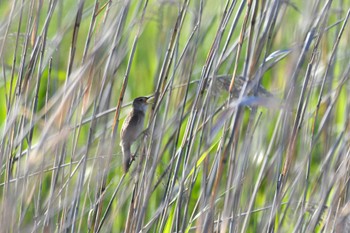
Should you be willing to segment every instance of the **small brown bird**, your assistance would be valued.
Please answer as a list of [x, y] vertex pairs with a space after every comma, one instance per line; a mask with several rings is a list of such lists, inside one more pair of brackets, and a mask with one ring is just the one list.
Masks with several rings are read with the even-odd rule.
[[131, 164], [131, 162], [134, 156], [131, 153], [131, 146], [136, 140], [142, 132], [144, 125], [145, 114], [150, 97], [139, 97], [133, 100], [132, 109], [126, 118], [122, 126], [120, 134], [121, 142], [120, 140], [120, 145], [122, 149], [123, 159], [123, 168], [125, 173], [127, 173]]

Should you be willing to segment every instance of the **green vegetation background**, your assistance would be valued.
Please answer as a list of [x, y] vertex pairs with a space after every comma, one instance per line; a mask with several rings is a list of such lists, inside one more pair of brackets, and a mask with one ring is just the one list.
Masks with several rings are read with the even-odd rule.
[[[85, 169], [76, 223], [74, 231], [87, 232], [89, 216], [96, 200], [99, 173], [98, 160], [104, 159], [108, 152], [108, 137], [112, 134], [115, 110], [98, 119], [93, 138], [89, 145], [90, 122], [55, 139], [43, 136], [46, 129], [44, 124], [53, 124], [49, 134], [59, 131], [59, 121], [53, 117], [56, 108], [60, 106], [55, 97], [64, 98], [62, 92], [68, 91], [67, 81], [81, 75], [82, 59], [95, 1], [85, 0], [77, 41], [71, 77], [67, 75], [76, 15], [80, 1], [65, 0], [58, 1], [49, 24], [41, 72], [37, 61], [22, 97], [16, 94], [22, 62], [28, 71], [35, 42], [42, 31], [51, 1], [0, 1], [1, 52], [0, 93], [0, 124], [2, 131], [1, 150], [0, 199], [2, 211], [12, 209], [7, 213], [14, 218], [8, 222], [7, 232], [30, 231], [36, 227], [44, 231], [43, 222], [50, 201], [54, 202], [48, 230], [63, 231], [66, 226], [59, 226], [72, 211], [71, 202], [75, 200], [80, 169]], [[237, 157], [232, 158], [236, 164], [240, 164], [239, 154], [244, 154], [247, 139], [251, 142], [249, 156], [240, 181], [234, 181], [235, 185], [240, 184], [241, 193], [237, 209], [232, 209], [232, 215], [244, 213], [248, 208], [264, 159], [268, 155], [267, 167], [256, 194], [253, 209], [260, 210], [251, 214], [246, 232], [258, 232], [267, 224], [276, 189], [276, 178], [288, 153], [287, 146], [291, 139], [282, 129], [291, 132], [302, 88], [307, 87], [309, 97], [305, 110], [305, 117], [297, 138], [295, 150], [289, 171], [286, 190], [275, 217], [275, 229], [285, 232], [295, 227], [299, 217], [294, 213], [304, 213], [303, 230], [307, 230], [314, 213], [298, 204], [305, 198], [310, 205], [325, 201], [324, 206], [341, 208], [347, 204], [347, 194], [335, 200], [347, 186], [347, 181], [333, 180], [330, 175], [338, 172], [343, 156], [349, 143], [349, 94], [350, 86], [346, 71], [349, 64], [349, 25], [346, 26], [325, 85], [324, 101], [317, 107], [325, 70], [338, 34], [350, 5], [350, 1], [332, 1], [324, 31], [316, 52], [317, 65], [312, 72], [313, 82], [304, 86], [303, 81], [316, 39], [312, 43], [297, 78], [295, 96], [289, 107], [291, 117], [285, 123], [276, 123], [286, 120], [279, 115], [284, 109], [258, 106], [258, 114], [253, 114], [251, 108], [243, 107], [236, 148]], [[190, 78], [189, 98], [184, 109], [186, 113], [190, 114], [201, 76], [218, 32], [227, 1], [209, 1], [189, 1], [181, 31], [176, 42], [175, 57], [169, 75], [173, 80], [173, 96], [163, 102], [157, 114], [165, 116], [167, 128], [160, 143], [160, 151], [165, 150], [150, 182], [153, 186], [159, 178], [161, 183], [150, 196], [144, 217], [144, 225], [153, 218], [167, 192], [167, 180], [161, 176], [181, 145], [188, 129], [189, 115], [181, 122], [179, 140], [174, 150], [165, 148], [179, 125], [171, 118], [183, 108], [180, 106], [188, 74]], [[141, 29], [128, 77], [123, 104], [130, 103], [134, 97], [152, 95], [156, 89], [162, 65], [165, 60], [175, 25], [182, 6], [182, 1], [155, 1], [149, 1], [143, 19], [142, 14], [145, 1], [129, 1], [126, 18], [120, 21], [125, 25], [107, 73], [107, 84], [102, 88], [112, 88], [109, 104], [98, 109], [107, 110], [117, 106], [128, 65], [128, 61], [135, 38]], [[298, 56], [309, 29], [310, 19], [319, 18], [310, 14], [314, 11], [322, 18], [322, 8], [328, 1], [283, 1], [269, 51], [289, 54], [262, 75], [261, 84], [279, 100], [284, 100], [289, 80], [294, 73]], [[107, 58], [112, 50], [112, 36], [108, 37], [98, 53], [92, 49], [105, 36], [105, 26], [121, 19], [116, 16], [128, 1], [111, 1], [111, 5], [106, 6], [107, 1], [99, 1], [99, 8], [88, 54], [101, 55], [92, 73], [84, 73], [80, 86], [72, 91], [77, 94], [74, 101], [67, 104], [72, 116], [64, 125], [72, 127], [91, 117], [94, 110], [94, 103], [100, 91]], [[205, 144], [197, 134], [191, 147], [188, 162], [197, 171], [192, 175], [182, 165], [175, 184], [193, 179], [193, 184], [187, 182], [183, 188], [189, 192], [181, 201], [188, 204], [188, 214], [179, 220], [185, 225], [186, 231], [194, 231], [203, 207], [196, 201], [203, 196], [204, 179], [202, 169], [218, 169], [214, 165], [220, 157], [216, 157], [225, 130], [221, 129], [211, 138], [204, 132]], [[123, 181], [102, 229], [107, 232], [121, 232], [125, 227], [135, 180], [129, 173]], [[226, 59], [215, 70], [215, 74], [233, 74], [237, 50], [234, 45], [239, 39], [247, 8], [246, 3], [233, 34], [229, 36], [229, 29], [240, 4], [239, 0], [226, 26], [217, 50], [222, 50], [227, 37], [231, 39]], [[106, 181], [108, 189], [103, 197], [102, 210], [106, 209], [114, 191], [122, 177], [119, 137], [117, 132]], [[170, 204], [162, 226], [159, 219], [150, 225], [149, 232], [174, 232], [179, 208], [176, 204]], [[230, 171], [230, 166], [226, 164], [215, 204], [214, 219], [219, 220], [223, 213]], [[198, 41], [196, 48], [192, 48], [195, 53], [192, 69], [186, 69], [184, 63], [192, 61], [188, 58], [179, 62], [179, 69], [174, 69], [193, 32], [196, 21], [201, 15], [201, 23], [194, 36]], [[44, 154], [23, 156], [9, 168], [11, 160], [43, 140], [47, 144], [52, 143], [52, 148], [45, 150]], [[64, 150], [64, 166], [57, 180], [57, 187], [53, 192], [57, 199], [51, 196], [54, 173], [52, 169], [60, 150]], [[212, 112], [229, 97], [227, 90], [220, 89], [213, 98], [213, 105], [207, 110]], [[248, 48], [246, 37], [238, 61], [237, 75], [242, 73]], [[316, 142], [312, 141], [323, 123], [331, 102], [331, 116]], [[37, 98], [38, 104], [33, 117], [32, 112], [37, 80], [40, 75], [40, 86]], [[40, 118], [34, 124], [33, 138], [24, 133], [33, 118]], [[82, 168], [79, 162], [88, 144], [89, 148], [86, 168]], [[128, 107], [121, 110], [118, 131], [128, 111]], [[259, 1], [258, 19], [263, 14], [262, 7], [271, 1]], [[266, 154], [270, 141], [273, 136], [277, 137], [271, 152]], [[23, 61], [23, 51], [27, 37], [32, 38], [28, 40], [27, 54]], [[242, 229], [243, 219], [237, 218], [237, 231]], [[325, 229], [325, 224], [319, 223], [315, 229], [321, 231]], [[252, 49], [257, 49], [259, 38], [255, 38]], [[2, 225], [8, 219], [3, 211], [1, 218]], [[55, 101], [52, 108], [46, 109], [50, 99]], [[107, 7], [109, 11], [107, 23], [103, 22]], [[252, 122], [256, 123], [254, 133], [250, 135]], [[344, 88], [338, 88], [344, 76]], [[220, 120], [220, 115], [214, 118], [214, 123]], [[170, 109], [166, 108], [165, 101], [170, 103]], [[280, 128], [274, 131], [276, 124], [281, 124]], [[85, 87], [89, 95], [82, 94]], [[45, 171], [39, 169], [41, 161]], [[334, 186], [329, 186], [330, 180], [334, 181]], [[333, 98], [339, 89], [339, 97]], [[52, 58], [52, 69], [48, 67]], [[315, 118], [316, 111], [320, 117]], [[191, 74], [183, 73], [190, 70]]]

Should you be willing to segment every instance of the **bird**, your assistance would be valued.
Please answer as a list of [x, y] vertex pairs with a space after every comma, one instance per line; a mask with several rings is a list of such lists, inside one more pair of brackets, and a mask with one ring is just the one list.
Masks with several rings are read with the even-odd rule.
[[[219, 87], [217, 93], [221, 93], [222, 88], [223, 89], [229, 92], [229, 88], [232, 77], [232, 75], [216, 75], [215, 78], [217, 82], [216, 85]], [[234, 83], [232, 93], [234, 99], [237, 99], [239, 96], [243, 86], [247, 79], [240, 75], [239, 75], [234, 79]], [[274, 95], [268, 91], [260, 84], [259, 85], [257, 91], [257, 96], [262, 97], [273, 97]], [[247, 86], [246, 90], [248, 95], [253, 95], [256, 83], [256, 80], [248, 80], [247, 82]]]
[[120, 133], [120, 145], [122, 150], [123, 160], [123, 167], [124, 173], [127, 173], [130, 167], [132, 161], [134, 157], [131, 152], [131, 146], [137, 139], [140, 135], [143, 129], [144, 125], [145, 114], [147, 109], [148, 101], [151, 97], [147, 97], [141, 96], [143, 97], [138, 97], [134, 99], [132, 105], [132, 109], [127, 116], [123, 123]]

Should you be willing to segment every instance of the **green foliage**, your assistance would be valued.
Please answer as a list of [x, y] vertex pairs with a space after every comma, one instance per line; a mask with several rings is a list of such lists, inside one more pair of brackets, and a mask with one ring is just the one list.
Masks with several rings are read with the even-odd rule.
[[[0, 143], [0, 189], [1, 231], [40, 232], [176, 232], [267, 232], [269, 228], [275, 232], [329, 232], [334, 225], [336, 232], [348, 232], [343, 223], [348, 217], [349, 108], [349, 13], [350, 1], [199, 1], [125, 1], [64, 0], [60, 1], [0, 1], [0, 57], [0, 126], [2, 131]], [[123, 175], [119, 136], [120, 126], [131, 107], [134, 97], [151, 95], [155, 97], [146, 115], [146, 130], [131, 147], [135, 157], [129, 172]], [[233, 91], [228, 93], [232, 81]]]

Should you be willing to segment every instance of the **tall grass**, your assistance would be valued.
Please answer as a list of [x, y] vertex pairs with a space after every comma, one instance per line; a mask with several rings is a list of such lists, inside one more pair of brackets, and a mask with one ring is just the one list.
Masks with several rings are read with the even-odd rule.
[[[212, 1], [196, 0], [168, 1], [30, 0], [0, 1], [0, 53], [1, 59], [0, 90], [0, 118], [1, 130], [0, 153], [0, 232], [334, 232], [350, 232], [349, 172], [350, 156], [350, 60], [349, 0], [273, 1]], [[134, 97], [151, 95], [155, 97], [147, 113], [145, 131], [133, 146], [136, 158], [127, 174], [123, 174], [119, 135], [121, 125]]]

